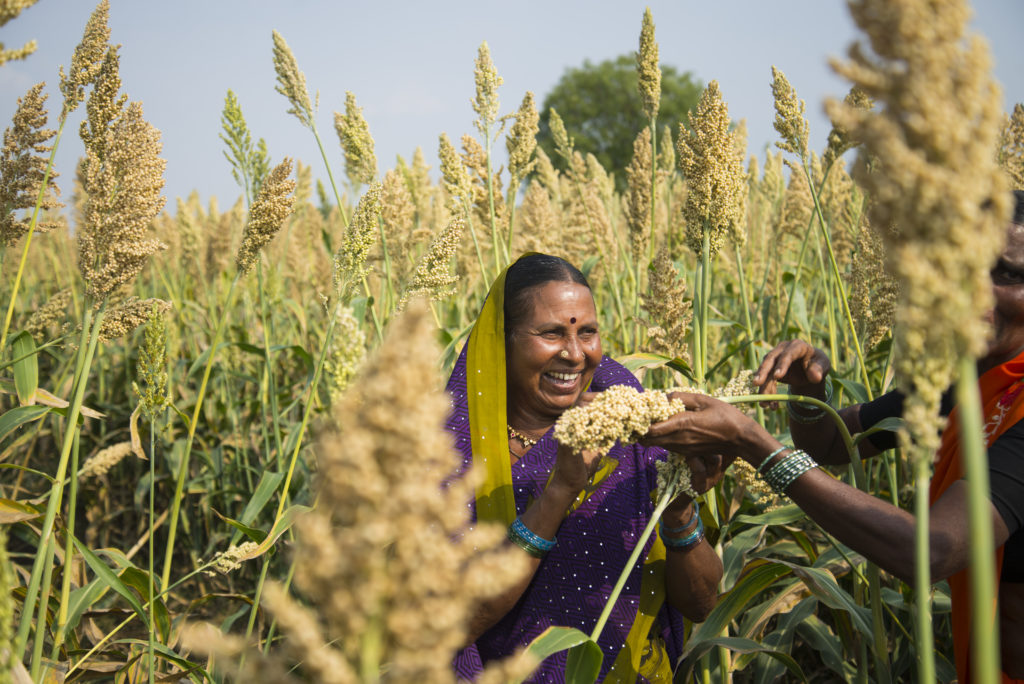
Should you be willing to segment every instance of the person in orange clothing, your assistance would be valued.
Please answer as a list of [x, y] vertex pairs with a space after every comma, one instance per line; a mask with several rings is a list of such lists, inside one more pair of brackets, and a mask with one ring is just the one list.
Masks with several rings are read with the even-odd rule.
[[[912, 583], [914, 574], [914, 515], [835, 479], [816, 468], [818, 464], [845, 464], [849, 460], [836, 428], [820, 408], [790, 404], [790, 425], [795, 447], [785, 447], [757, 423], [728, 404], [703, 395], [679, 394], [688, 409], [652, 427], [643, 443], [691, 455], [705, 470], [714, 460], [701, 457], [722, 454], [724, 465], [739, 457], [754, 466], [777, 491], [784, 492], [824, 529], [892, 574]], [[991, 516], [999, 578], [999, 629], [1004, 682], [1024, 681], [1024, 192], [1017, 191], [1014, 217], [1007, 230], [1007, 244], [991, 272], [995, 305], [990, 314], [993, 335], [985, 356], [978, 361], [979, 384], [991, 490]], [[930, 491], [930, 570], [933, 581], [948, 579], [952, 590], [955, 658], [960, 682], [970, 682], [969, 540], [966, 487], [959, 455], [958, 408], [946, 402], [950, 417], [942, 438]], [[780, 344], [767, 354], [753, 379], [765, 393], [773, 393], [777, 382], [789, 383], [792, 393], [828, 400], [830, 362], [824, 352], [799, 339]], [[870, 402], [846, 407], [839, 412], [851, 433], [862, 432], [887, 417], [902, 415], [903, 396], [897, 390]], [[861, 456], [870, 456], [896, 445], [892, 432], [875, 432], [861, 445]]]

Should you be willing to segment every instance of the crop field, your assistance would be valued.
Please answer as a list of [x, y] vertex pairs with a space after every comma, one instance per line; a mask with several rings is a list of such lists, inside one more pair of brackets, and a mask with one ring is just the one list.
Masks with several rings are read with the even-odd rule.
[[[779, 145], [764, 155], [748, 152], [745, 128], [728, 115], [729, 94], [710, 81], [686, 121], [657, 124], [661, 89], [654, 16], [639, 17], [635, 99], [642, 105], [629, 165], [613, 169], [581, 151], [556, 110], [540, 111], [533, 95], [506, 94], [485, 42], [475, 61], [475, 130], [455, 141], [444, 135], [386, 169], [375, 158], [372, 128], [351, 92], [332, 132], [317, 129], [311, 85], [283, 35], [270, 41], [281, 104], [321, 147], [340, 143], [343, 156], [271, 160], [230, 91], [222, 115], [221, 140], [241, 197], [232, 207], [190, 198], [165, 207], [160, 134], [123, 90], [105, 0], [96, 9], [59, 79], [62, 99], [45, 99], [37, 87], [23, 94], [0, 156], [0, 682], [377, 682], [454, 682], [450, 661], [462, 642], [473, 583], [506, 581], [479, 555], [449, 541], [464, 524], [470, 488], [440, 486], [459, 461], [441, 428], [448, 405], [443, 386], [497, 273], [524, 251], [556, 254], [579, 266], [593, 286], [604, 349], [653, 389], [689, 386], [723, 393], [784, 441], [788, 438], [785, 403], [762, 404], [732, 379], [755, 367], [774, 343], [799, 336], [826, 350], [833, 363], [836, 407], [867, 400], [915, 377], [907, 421], [885, 425], [906, 435], [905, 447], [831, 472], [863, 490], [926, 517], [929, 469], [936, 442], [938, 395], [983, 348], [988, 271], [1007, 223], [1009, 189], [1024, 188], [1024, 105], [1002, 112], [982, 42], [967, 41], [962, 14], [946, 11], [924, 28], [910, 18], [929, 2], [862, 0], [850, 10], [873, 52], [838, 64], [851, 94], [826, 106], [834, 125], [824, 150], [809, 149], [804, 105], [782, 71], [772, 69]], [[954, 678], [948, 584], [904, 583], [842, 545], [744, 468], [736, 467], [703, 498], [708, 535], [726, 568], [717, 607], [704, 623], [691, 625], [676, 681], [948, 681]], [[78, 133], [86, 149], [76, 174], [51, 178], [54, 147]], [[530, 651], [487, 669], [485, 682], [522, 681], [536, 663]], [[971, 553], [991, 556], [991, 539], [978, 534]], [[965, 295], [947, 300], [928, 285], [937, 281]], [[76, 109], [85, 112], [81, 130], [63, 126]], [[536, 143], [542, 121], [553, 143], [547, 151]], [[980, 666], [994, 667], [997, 652], [980, 652]]]

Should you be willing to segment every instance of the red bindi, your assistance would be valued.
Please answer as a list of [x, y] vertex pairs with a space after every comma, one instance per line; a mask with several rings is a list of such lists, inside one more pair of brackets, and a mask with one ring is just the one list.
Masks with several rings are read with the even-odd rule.
[[576, 323], [576, 319], [575, 317], [571, 317], [570, 322], [571, 324], [575, 324]]

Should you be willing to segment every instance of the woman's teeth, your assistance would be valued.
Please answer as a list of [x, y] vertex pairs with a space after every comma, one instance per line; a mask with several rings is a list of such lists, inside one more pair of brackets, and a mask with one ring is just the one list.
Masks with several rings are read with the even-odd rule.
[[565, 382], [570, 382], [575, 380], [580, 374], [579, 372], [567, 373], [549, 372], [548, 375], [557, 380]]

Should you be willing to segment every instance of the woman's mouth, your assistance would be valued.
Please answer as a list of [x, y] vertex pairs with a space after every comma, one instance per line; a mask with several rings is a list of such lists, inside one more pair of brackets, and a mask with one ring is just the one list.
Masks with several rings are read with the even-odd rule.
[[550, 371], [543, 374], [554, 386], [563, 389], [570, 389], [574, 387], [582, 374], [582, 371], [568, 372], [560, 372]]

